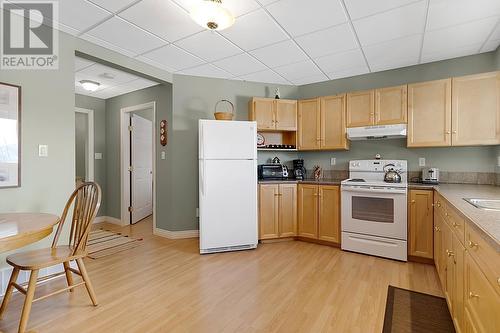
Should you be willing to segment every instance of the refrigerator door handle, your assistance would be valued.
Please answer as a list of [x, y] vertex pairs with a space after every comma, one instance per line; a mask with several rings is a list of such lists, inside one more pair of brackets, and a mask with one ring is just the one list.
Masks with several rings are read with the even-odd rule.
[[200, 129], [200, 144], [199, 142], [200, 148], [200, 158], [203, 159], [205, 158], [204, 153], [204, 128], [203, 124], [201, 124]]
[[206, 164], [204, 160], [200, 160], [201, 166], [200, 165], [201, 173], [201, 177], [200, 182], [201, 192], [204, 197], [206, 190], [206, 178], [205, 176], [206, 172], [206, 168], [205, 166]]

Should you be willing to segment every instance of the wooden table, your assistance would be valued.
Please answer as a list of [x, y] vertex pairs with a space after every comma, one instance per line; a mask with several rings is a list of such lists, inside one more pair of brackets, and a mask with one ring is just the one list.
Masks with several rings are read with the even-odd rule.
[[56, 215], [41, 213], [9, 213], [5, 214], [0, 214], [0, 253], [16, 249], [35, 242], [44, 238], [51, 234], [54, 226], [59, 222], [60, 218]]

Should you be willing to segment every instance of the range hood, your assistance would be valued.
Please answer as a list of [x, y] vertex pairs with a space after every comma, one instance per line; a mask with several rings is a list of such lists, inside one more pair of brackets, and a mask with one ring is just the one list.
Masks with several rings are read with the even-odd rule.
[[347, 135], [348, 139], [353, 141], [358, 140], [384, 139], [388, 139], [405, 138], [407, 135], [407, 124], [396, 124], [394, 125], [383, 125], [363, 127], [356, 127], [347, 129]]

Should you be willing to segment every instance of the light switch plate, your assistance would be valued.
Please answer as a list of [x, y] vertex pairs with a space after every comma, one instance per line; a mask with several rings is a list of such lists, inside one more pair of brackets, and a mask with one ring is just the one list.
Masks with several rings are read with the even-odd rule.
[[39, 153], [39, 157], [48, 157], [48, 145], [39, 145], [39, 151], [38, 149]]
[[331, 166], [337, 165], [336, 164], [336, 158], [334, 157], [331, 158], [331, 164], [330, 162]]
[[95, 160], [102, 160], [103, 155], [101, 154], [103, 153], [95, 153], [94, 156], [95, 156]]
[[426, 159], [424, 158], [419, 158], [419, 166], [422, 167], [426, 166]]
[[166, 159], [166, 154], [163, 150], [161, 153], [161, 159], [164, 160]]

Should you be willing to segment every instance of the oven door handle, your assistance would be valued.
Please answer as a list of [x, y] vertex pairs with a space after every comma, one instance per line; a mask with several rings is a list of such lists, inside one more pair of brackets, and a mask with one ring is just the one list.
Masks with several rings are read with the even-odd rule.
[[374, 188], [364, 188], [342, 187], [342, 191], [354, 192], [363, 193], [376, 193], [397, 194], [406, 194], [407, 190], [403, 188], [404, 189], [394, 189]]

